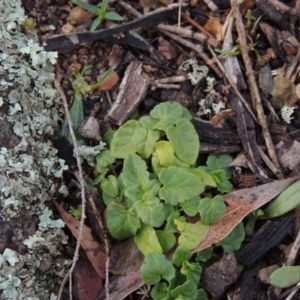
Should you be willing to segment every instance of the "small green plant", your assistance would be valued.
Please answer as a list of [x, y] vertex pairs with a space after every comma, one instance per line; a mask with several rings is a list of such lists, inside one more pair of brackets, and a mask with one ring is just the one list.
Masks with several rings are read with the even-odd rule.
[[[79, 72], [72, 72], [75, 79], [72, 83], [72, 85], [74, 92], [74, 98], [73, 103], [70, 109], [70, 113], [75, 133], [77, 139], [79, 144], [83, 144], [83, 139], [80, 135], [77, 130], [80, 125], [84, 120], [83, 101], [83, 96], [97, 88], [107, 80], [113, 72], [112, 68], [109, 69], [99, 81], [94, 84], [90, 85], [86, 82], [83, 76], [87, 70], [91, 69], [91, 66], [86, 66]], [[73, 144], [72, 138], [71, 138], [67, 119], [65, 119], [62, 128], [62, 136], [65, 136], [70, 143]]]
[[227, 50], [217, 49], [216, 47], [215, 52], [216, 52], [222, 55], [227, 56], [236, 56], [241, 54], [242, 53], [238, 50], [234, 51], [235, 50], [229, 51], [231, 50]]
[[70, 207], [69, 211], [72, 216], [77, 220], [79, 220], [81, 218], [82, 210], [82, 206], [80, 205], [79, 204], [76, 208], [71, 206]]
[[86, 10], [91, 12], [97, 16], [95, 20], [93, 22], [90, 29], [92, 33], [99, 25], [100, 25], [102, 21], [107, 20], [122, 21], [123, 17], [114, 12], [106, 12], [109, 1], [110, 0], [103, 0], [103, 1], [100, 8], [94, 6], [84, 2], [78, 1], [80, 0], [72, 0], [73, 3], [81, 7]]
[[[109, 149], [98, 154], [96, 158], [96, 171], [100, 174], [94, 181], [95, 185], [100, 185], [104, 201], [107, 206], [105, 214], [106, 223], [110, 233], [115, 239], [124, 239], [134, 236], [134, 240], [140, 251], [144, 254], [146, 265], [142, 267], [142, 278], [146, 284], [155, 285], [151, 292], [152, 299], [208, 299], [203, 289], [197, 290], [202, 271], [199, 261], [192, 257], [191, 250], [197, 247], [206, 237], [212, 224], [216, 223], [224, 214], [226, 208], [221, 193], [232, 191], [232, 186], [228, 180], [232, 172], [225, 166], [232, 161], [230, 155], [208, 156], [206, 167], [198, 167], [197, 162], [200, 146], [199, 138], [191, 122], [191, 116], [187, 109], [176, 103], [166, 102], [158, 105], [151, 111], [149, 116], [145, 116], [138, 120], [129, 120], [114, 133], [110, 132], [103, 138], [108, 140]], [[200, 213], [198, 221], [191, 223], [187, 221], [187, 216], [195, 216]], [[173, 261], [168, 260], [165, 254], [174, 250]], [[122, 170], [119, 177], [116, 172], [121, 166]], [[235, 245], [234, 250], [239, 246]]]

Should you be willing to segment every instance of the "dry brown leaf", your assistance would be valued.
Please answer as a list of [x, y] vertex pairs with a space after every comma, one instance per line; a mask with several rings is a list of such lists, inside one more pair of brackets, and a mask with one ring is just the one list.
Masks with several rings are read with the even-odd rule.
[[222, 24], [218, 18], [210, 18], [203, 27], [205, 29], [214, 36], [215, 36], [218, 41], [221, 41], [222, 37]]
[[274, 87], [272, 93], [271, 93], [273, 97], [280, 99], [283, 105], [289, 104], [288, 103], [288, 102], [296, 92], [296, 87], [294, 83], [290, 80], [285, 77], [279, 75], [274, 77]]
[[[114, 276], [110, 279], [109, 288], [110, 293], [109, 295], [109, 299], [112, 300], [121, 300], [123, 299], [130, 294], [144, 285], [144, 283], [141, 277], [141, 272], [142, 271], [138, 270], [137, 271], [126, 274], [128, 275], [122, 276]], [[105, 299], [105, 289], [102, 289], [99, 294], [98, 299]]]
[[[85, 252], [88, 258], [98, 274], [99, 274], [101, 278], [105, 279], [105, 259], [104, 250], [103, 246], [96, 241], [91, 234], [91, 230], [88, 226], [84, 225], [82, 233], [81, 245]], [[55, 201], [53, 201], [62, 218], [76, 239], [78, 239], [79, 233], [80, 222], [67, 212]]]
[[95, 270], [89, 261], [85, 261], [80, 258], [75, 267], [73, 274], [73, 290], [74, 298], [78, 300], [85, 300], [96, 299], [99, 293], [102, 288], [102, 281], [99, 275]]
[[227, 236], [248, 214], [264, 205], [275, 197], [296, 180], [299, 179], [300, 175], [283, 180], [279, 180], [255, 187], [239, 190], [228, 194], [224, 196], [224, 200], [228, 206], [225, 215], [216, 223], [212, 225], [205, 241], [200, 244], [200, 245], [191, 251], [194, 253], [200, 251], [215, 244]]

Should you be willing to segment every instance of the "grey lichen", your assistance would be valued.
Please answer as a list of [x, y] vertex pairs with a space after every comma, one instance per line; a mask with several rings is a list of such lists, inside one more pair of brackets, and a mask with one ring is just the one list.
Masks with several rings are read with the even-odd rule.
[[[28, 218], [24, 211], [30, 216], [36, 216], [37, 223], [33, 230], [26, 232], [26, 226], [16, 226], [10, 237], [12, 241], [23, 243], [23, 249], [20, 245], [13, 249], [8, 248], [5, 238], [6, 232], [0, 233], [0, 299], [55, 299], [61, 279], [66, 271], [70, 261], [64, 258], [63, 251], [67, 242], [67, 238], [61, 228], [65, 224], [60, 220], [53, 220], [52, 211], [48, 208], [51, 198], [51, 193], [57, 190], [53, 179], [62, 177], [62, 172], [68, 168], [63, 161], [58, 159], [57, 152], [46, 138], [57, 129], [59, 97], [54, 85], [55, 78], [53, 65], [56, 61], [57, 53], [44, 51], [35, 34], [26, 34], [22, 32], [21, 22], [26, 18], [20, 0], [1, 0], [0, 5], [0, 126], [0, 195], [1, 210], [0, 223], [11, 225], [5, 228], [14, 227], [14, 220]], [[29, 217], [24, 223], [32, 221]], [[14, 248], [14, 242], [9, 247]]]

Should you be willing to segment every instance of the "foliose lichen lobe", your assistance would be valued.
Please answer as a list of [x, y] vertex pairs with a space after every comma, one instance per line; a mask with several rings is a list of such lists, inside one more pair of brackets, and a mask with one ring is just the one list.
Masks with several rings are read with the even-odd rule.
[[[62, 173], [67, 167], [63, 160], [58, 159], [56, 151], [47, 139], [57, 129], [59, 97], [54, 85], [54, 65], [56, 61], [57, 53], [44, 51], [34, 33], [24, 34], [22, 30], [21, 22], [26, 19], [20, 0], [1, 0], [0, 5], [0, 126], [0, 191], [0, 223], [11, 223], [7, 228], [14, 228], [14, 220], [31, 216], [36, 216], [37, 224], [33, 227], [35, 231], [31, 236], [32, 231], [26, 231], [26, 220], [22, 226], [18, 225], [8, 233], [8, 231], [0, 233], [0, 299], [54, 299], [52, 292], [57, 292], [59, 283], [69, 262], [61, 254], [62, 246], [67, 243], [67, 238], [61, 228], [65, 225], [62, 220], [53, 220], [52, 211], [47, 207], [51, 198], [51, 193], [55, 191], [54, 179], [62, 177]], [[26, 251], [19, 254], [18, 247], [11, 249], [6, 247], [8, 238], [12, 240], [23, 240]]]

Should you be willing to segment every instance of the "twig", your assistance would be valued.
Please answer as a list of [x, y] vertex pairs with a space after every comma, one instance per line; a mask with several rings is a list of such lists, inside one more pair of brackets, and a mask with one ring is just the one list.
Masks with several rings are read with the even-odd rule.
[[257, 149], [258, 147], [258, 151], [260, 155], [260, 156], [265, 163], [268, 167], [273, 173], [274, 174], [276, 175], [277, 170], [274, 165], [270, 160], [268, 157], [261, 148], [261, 147], [258, 146]]
[[214, 51], [209, 45], [208, 48], [210, 51], [215, 60], [219, 67], [222, 71], [224, 75], [228, 81], [231, 87], [242, 102], [247, 110], [255, 121], [258, 122], [256, 117], [252, 111], [247, 101], [246, 100], [239, 91], [236, 86], [236, 85], [231, 79], [228, 75], [222, 64], [217, 57], [217, 56]]
[[[297, 284], [297, 285], [285, 292], [281, 295], [280, 295], [279, 299], [282, 300], [280, 299], [284, 300], [282, 299], [288, 300], [292, 300], [295, 295], [299, 289], [300, 287], [300, 280]], [[285, 298], [286, 294], [289, 292], [290, 292], [290, 291], [292, 292], [288, 295], [289, 296]]]
[[195, 51], [205, 62], [208, 66], [212, 68], [214, 72], [218, 75], [218, 77], [222, 78], [222, 73], [219, 68], [215, 65], [214, 64], [214, 60], [210, 59], [203, 51], [203, 47], [201, 45], [197, 45], [178, 36], [164, 30], [162, 30], [163, 33], [171, 38], [177, 42]]
[[159, 24], [158, 27], [160, 29], [168, 31], [179, 35], [197, 40], [203, 43], [207, 43], [209, 45], [214, 48], [216, 48], [219, 46], [219, 42], [214, 38], [208, 37], [204, 34], [202, 33], [195, 32], [189, 29], [185, 28], [179, 28], [176, 26], [161, 24]]
[[[159, 24], [157, 27], [160, 29], [164, 30], [169, 31], [176, 34], [195, 39], [203, 43], [206, 42], [211, 46], [215, 48], [219, 45], [219, 42], [213, 37], [209, 37], [205, 34], [201, 33], [196, 33], [191, 30], [182, 28], [180, 28], [177, 26], [167, 25], [163, 24]], [[142, 17], [143, 15], [132, 7], [131, 5], [126, 2], [122, 0], [118, 0], [118, 4], [121, 6], [134, 16], [138, 18]]]
[[205, 2], [206, 4], [211, 10], [215, 12], [218, 11], [219, 8], [217, 7], [215, 3], [211, 0], [203, 0], [204, 4]]
[[[56, 70], [56, 87], [62, 99], [66, 117], [68, 121], [69, 128], [71, 137], [74, 145], [74, 151], [77, 163], [78, 170], [79, 174], [79, 180], [81, 191], [81, 197], [82, 203], [81, 201], [82, 212], [80, 221], [79, 232], [76, 246], [71, 267], [67, 274], [65, 276], [61, 284], [58, 295], [57, 299], [60, 300], [63, 292], [63, 288], [68, 279], [71, 281], [72, 274], [76, 265], [79, 255], [80, 243], [81, 243], [83, 227], [84, 226], [85, 214], [86, 201], [85, 192], [85, 184], [81, 164], [77, 141], [74, 133], [72, 120], [70, 114], [66, 97], [62, 89], [61, 84], [61, 75], [59, 71], [59, 67], [57, 65]], [[70, 299], [72, 300], [72, 287], [69, 288], [70, 295]]]
[[288, 21], [272, 6], [265, 0], [255, 0], [255, 2], [258, 7], [265, 15], [269, 17], [269, 19], [275, 22], [280, 28], [284, 30], [288, 30], [290, 29], [290, 25]]
[[292, 8], [277, 0], [266, 0], [269, 4], [274, 6], [277, 10], [281, 10], [281, 11], [290, 15], [293, 16], [298, 17], [296, 18], [300, 19], [300, 10], [298, 9]]
[[289, 266], [294, 265], [295, 262], [299, 253], [300, 245], [300, 230], [299, 230], [296, 238], [291, 249], [287, 259], [286, 265]]
[[187, 20], [190, 24], [197, 28], [197, 29], [207, 35], [207, 36], [212, 38], [214, 36], [211, 34], [204, 28], [186, 14], [182, 13], [183, 18]]
[[293, 73], [296, 67], [299, 62], [300, 54], [300, 48], [298, 45], [298, 49], [297, 53], [293, 59], [293, 60], [289, 66], [288, 66], [285, 76], [286, 78], [291, 79]]
[[154, 83], [156, 82], [153, 83], [149, 85], [153, 85], [151, 87], [152, 90], [156, 90], [156, 88], [169, 89], [176, 89], [178, 90], [182, 88], [181, 85], [171, 84], [170, 84]]
[[181, 20], [182, 6], [182, 0], [179, 0], [179, 4], [178, 19], [178, 28], [182, 27], [181, 26]]
[[105, 250], [105, 286], [106, 296], [106, 300], [109, 300], [109, 274], [110, 254], [110, 245], [102, 219], [102, 217], [97, 208], [95, 204], [94, 199], [92, 194], [89, 194], [88, 199], [89, 203], [91, 206], [94, 215], [98, 224], [98, 226], [101, 230], [102, 234], [102, 238], [104, 242]]
[[248, 53], [248, 48], [247, 44], [245, 28], [243, 23], [241, 14], [239, 9], [238, 0], [231, 0], [231, 5], [236, 21], [236, 26], [238, 33], [242, 55], [245, 64], [246, 72], [249, 82], [249, 86], [251, 95], [256, 105], [257, 114], [259, 123], [262, 128], [262, 131], [270, 157], [273, 162], [274, 166], [277, 168], [277, 172], [276, 176], [280, 179], [284, 178], [280, 168], [280, 165], [277, 157], [275, 151], [267, 125], [266, 116], [264, 115], [262, 103], [257, 85], [256, 83], [255, 76]]

